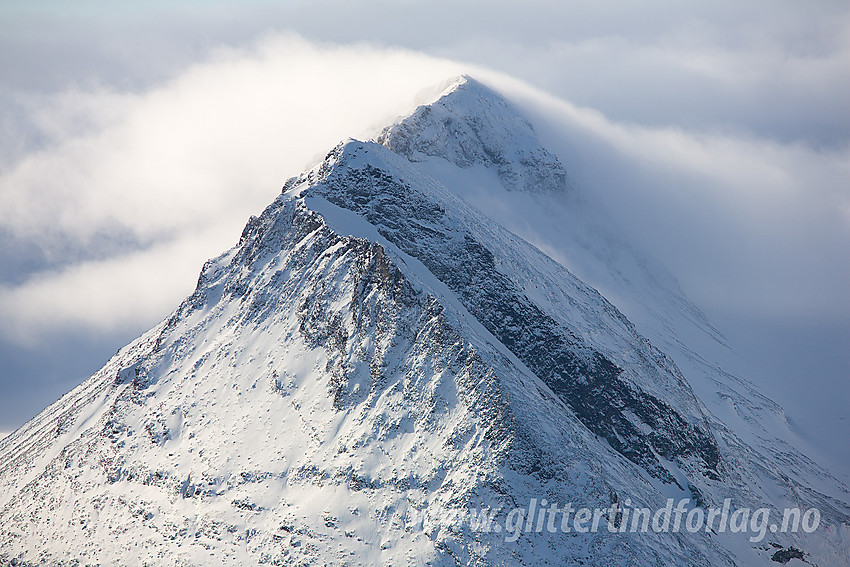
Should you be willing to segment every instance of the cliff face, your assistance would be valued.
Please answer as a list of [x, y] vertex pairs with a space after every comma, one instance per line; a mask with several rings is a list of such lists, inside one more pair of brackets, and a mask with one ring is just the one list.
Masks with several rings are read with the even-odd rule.
[[[661, 463], [660, 458], [693, 468], [695, 472], [719, 480], [721, 464], [716, 443], [691, 390], [671, 360], [652, 347], [611, 304], [556, 263], [507, 232], [490, 225], [463, 202], [432, 184], [416, 182], [415, 172], [396, 156], [374, 144], [351, 142], [334, 150], [321, 170], [329, 172], [300, 194], [321, 196], [334, 205], [357, 214], [406, 255], [419, 260], [491, 334], [549, 387], [573, 412], [589, 430], [607, 440], [613, 448], [664, 482], [677, 482]], [[605, 335], [605, 339], [593, 345], [592, 334]]]

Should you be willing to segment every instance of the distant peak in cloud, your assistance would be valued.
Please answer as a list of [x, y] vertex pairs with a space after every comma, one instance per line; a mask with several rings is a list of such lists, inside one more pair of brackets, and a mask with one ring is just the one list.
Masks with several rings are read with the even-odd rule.
[[375, 141], [415, 162], [427, 157], [439, 157], [463, 168], [479, 165], [495, 169], [502, 184], [509, 190], [536, 192], [562, 192], [567, 190], [567, 175], [558, 158], [541, 145], [531, 124], [514, 106], [498, 93], [468, 75], [461, 75], [449, 81], [436, 101], [418, 107], [411, 115], [385, 128]]

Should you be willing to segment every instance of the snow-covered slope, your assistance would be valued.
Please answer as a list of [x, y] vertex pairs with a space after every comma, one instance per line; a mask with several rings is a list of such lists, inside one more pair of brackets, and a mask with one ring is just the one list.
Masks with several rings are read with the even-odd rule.
[[[516, 194], [568, 193], [564, 169], [536, 140], [532, 128], [497, 94], [469, 79], [460, 79], [439, 100], [381, 134], [380, 143], [350, 140], [337, 146], [316, 168], [287, 182], [281, 195], [258, 217], [250, 219], [236, 247], [204, 265], [196, 290], [168, 319], [121, 351], [100, 371], [0, 444], [0, 561], [18, 564], [285, 565], [661, 565], [769, 565], [777, 550], [822, 565], [840, 565], [848, 553], [849, 498], [846, 488], [794, 451], [768, 455], [714, 415], [696, 395], [675, 362], [650, 342], [614, 305], [564, 267], [472, 206], [448, 180], [487, 175]], [[589, 533], [534, 527], [508, 532], [513, 510], [547, 502], [601, 509], [619, 505], [660, 509], [669, 497], [691, 499], [690, 507], [720, 506], [727, 497], [736, 507], [820, 509], [820, 528], [812, 534], [776, 533], [759, 542], [729, 531], [618, 531], [625, 519]], [[479, 529], [463, 515], [483, 507], [492, 510], [495, 529]]]
[[[603, 212], [588, 203], [576, 188], [566, 193], [545, 184], [521, 195], [499, 175], [494, 163], [518, 162], [512, 156], [538, 152], [539, 144], [530, 125], [520, 118], [510, 102], [470, 77], [463, 77], [447, 88], [441, 100], [433, 104], [442, 110], [430, 113], [423, 108], [383, 131], [377, 140], [390, 148], [415, 147], [419, 151], [403, 153], [419, 167], [496, 222], [527, 240], [589, 283], [627, 315], [643, 336], [673, 359], [713, 418], [755, 447], [779, 469], [793, 462], [793, 469], [808, 482], [830, 493], [836, 484], [829, 474], [805, 455], [811, 450], [792, 428], [782, 408], [744, 378], [747, 367], [727, 343], [725, 337], [685, 295], [674, 278], [662, 266], [635, 248]], [[502, 147], [502, 153], [491, 153], [490, 157], [458, 163], [440, 149], [428, 145], [435, 133], [464, 120], [475, 124], [475, 132], [492, 132], [511, 142], [489, 143], [491, 147]], [[479, 133], [469, 145], [486, 146], [488, 142], [478, 142]], [[555, 157], [554, 171], [563, 171]], [[483, 106], [487, 111], [475, 113], [476, 106]], [[392, 139], [402, 133], [402, 143]]]

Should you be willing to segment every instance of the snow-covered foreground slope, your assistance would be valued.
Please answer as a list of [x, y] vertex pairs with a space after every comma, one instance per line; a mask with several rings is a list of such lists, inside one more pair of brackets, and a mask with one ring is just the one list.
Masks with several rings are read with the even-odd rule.
[[[537, 143], [529, 126], [497, 95], [469, 80], [461, 80], [426, 112], [420, 109], [402, 130], [407, 145], [396, 145], [392, 128], [375, 143], [350, 141], [338, 146], [314, 169], [286, 183], [283, 194], [248, 223], [237, 246], [205, 265], [196, 290], [168, 319], [121, 351], [100, 371], [0, 444], [0, 562], [21, 564], [294, 565], [764, 565], [801, 556], [818, 565], [842, 565], [850, 551], [847, 532], [850, 515], [848, 490], [793, 449], [766, 454], [764, 444], [748, 444], [751, 430], [722, 422], [694, 393], [686, 375], [607, 300], [558, 263], [469, 205], [436, 169], [489, 176], [513, 190], [569, 191], [560, 163]], [[774, 533], [754, 521], [735, 533], [728, 528], [643, 530], [628, 519], [626, 509], [663, 509], [671, 497], [687, 512], [729, 506], [732, 510], [765, 508], [779, 516], [785, 507], [820, 511], [813, 533]], [[614, 511], [610, 519], [564, 522], [549, 511], [565, 506]], [[483, 526], [468, 514], [483, 509], [493, 521]], [[421, 146], [417, 131], [438, 142]], [[451, 135], [440, 135], [438, 125], [452, 125]]]

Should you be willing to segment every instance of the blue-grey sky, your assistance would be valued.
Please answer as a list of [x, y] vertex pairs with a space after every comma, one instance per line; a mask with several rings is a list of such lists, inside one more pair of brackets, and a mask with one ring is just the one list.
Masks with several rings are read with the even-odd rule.
[[676, 275], [684, 288], [753, 363], [754, 377], [809, 432], [823, 432], [826, 450], [840, 450], [850, 429], [850, 295], [850, 108], [850, 5], [843, 1], [595, 2], [299, 1], [277, 2], [5, 1], [0, 12], [0, 432], [12, 430], [102, 365], [117, 349], [167, 315], [191, 290], [203, 261], [234, 244], [246, 219], [273, 199], [281, 183], [346, 136], [362, 136], [408, 109], [421, 89], [461, 72], [485, 73], [495, 82], [512, 77], [562, 102], [575, 154], [561, 157], [584, 188], [608, 208], [615, 222]]

